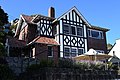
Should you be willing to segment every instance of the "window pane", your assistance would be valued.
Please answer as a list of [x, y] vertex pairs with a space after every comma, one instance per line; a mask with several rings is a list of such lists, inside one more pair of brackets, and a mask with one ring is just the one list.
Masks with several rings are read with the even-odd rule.
[[68, 25], [64, 25], [64, 34], [69, 34], [69, 26]]
[[72, 47], [71, 52], [71, 57], [75, 57], [76, 55], [76, 49], [73, 49]]
[[76, 49], [71, 49], [72, 54], [73, 53], [76, 53]]
[[101, 39], [103, 39], [103, 32], [100, 32]]
[[91, 33], [92, 37], [99, 38], [99, 32], [95, 31], [91, 31]]
[[67, 57], [69, 57], [70, 52], [70, 48], [64, 48], [64, 55]]
[[88, 31], [88, 36], [90, 37], [91, 36], [90, 31], [89, 29]]
[[83, 54], [83, 49], [78, 49], [78, 55], [79, 55]]
[[52, 51], [52, 46], [48, 46], [48, 56], [52, 56], [53, 50]]
[[77, 28], [77, 35], [79, 36], [83, 36], [83, 29], [81, 28]]
[[75, 35], [76, 35], [76, 32], [75, 27], [71, 27], [72, 34]]

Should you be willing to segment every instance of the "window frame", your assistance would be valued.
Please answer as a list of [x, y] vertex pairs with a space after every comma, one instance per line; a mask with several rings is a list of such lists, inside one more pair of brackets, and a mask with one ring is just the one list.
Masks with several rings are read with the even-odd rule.
[[[66, 34], [71, 35], [78, 36], [82, 37], [84, 34], [84, 28], [80, 26], [71, 25], [67, 24], [64, 24], [63, 27], [63, 33]], [[68, 30], [67, 28], [68, 32], [69, 33], [66, 33], [64, 32], [65, 28], [64, 26], [68, 26]], [[83, 34], [79, 35], [78, 34], [78, 30], [79, 28], [83, 31], [81, 33]], [[75, 34], [73, 34], [72, 27], [76, 28], [75, 29]]]
[[[83, 29], [83, 27], [79, 27], [75, 28], [77, 29], [76, 33], [77, 31], [77, 36], [81, 36], [81, 38], [84, 34]], [[82, 34], [80, 35], [78, 35], [78, 28], [81, 28], [82, 30]]]
[[[48, 47], [48, 51], [47, 56], [49, 57], [53, 57], [53, 46], [51, 45], [46, 46]], [[50, 46], [52, 50], [49, 50], [49, 48]], [[51, 55], [49, 55], [49, 52], [51, 52]]]
[[82, 52], [80, 55], [78, 51], [77, 54], [78, 56], [84, 54], [84, 49], [82, 48], [78, 48], [77, 51], [80, 49], [83, 50], [83, 54]]
[[[63, 25], [63, 33], [66, 34], [70, 34], [70, 25], [66, 24]], [[68, 27], [67, 31], [68, 29], [68, 33], [66, 33], [64, 32], [65, 30], [65, 26], [69, 26]]]
[[[94, 38], [97, 39], [104, 39], [103, 32], [98, 30], [88, 29], [88, 37]], [[98, 32], [99, 36], [100, 37], [93, 37], [92, 35], [92, 31], [97, 32]]]
[[[70, 57], [70, 53], [71, 53], [70, 47], [66, 47], [65, 45], [64, 49], [64, 56], [66, 57]], [[65, 55], [66, 54], [65, 49], [65, 48], [69, 48], [69, 52], [67, 52], [68, 56]]]
[[[77, 35], [77, 30], [76, 26], [73, 26], [74, 25], [70, 26], [70, 30], [71, 34], [70, 32], [71, 35]], [[73, 34], [73, 33], [72, 29], [73, 31], [72, 27], [74, 27], [75, 31], [75, 34]]]

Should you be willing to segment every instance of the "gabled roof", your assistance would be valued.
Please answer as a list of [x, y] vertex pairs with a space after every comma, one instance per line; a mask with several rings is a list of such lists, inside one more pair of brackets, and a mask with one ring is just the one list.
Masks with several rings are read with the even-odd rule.
[[21, 16], [24, 21], [28, 23], [31, 23], [31, 21], [33, 18], [34, 17], [30, 16], [22, 14]]
[[45, 44], [54, 45], [60, 45], [54, 40], [56, 39], [52, 38], [37, 36], [39, 37], [37, 37], [32, 41], [28, 44], [37, 43]]
[[86, 22], [86, 24], [90, 27], [92, 26], [90, 24], [85, 18], [75, 6], [73, 7], [61, 16], [57, 19], [59, 20], [65, 16], [65, 15], [70, 14], [68, 13], [73, 11], [71, 10], [75, 10], [77, 14], [81, 17], [84, 22]]
[[32, 22], [36, 22], [36, 21], [41, 19], [50, 20], [52, 21], [56, 19], [51, 17], [50, 17], [39, 14], [35, 15], [35, 17], [30, 21]]

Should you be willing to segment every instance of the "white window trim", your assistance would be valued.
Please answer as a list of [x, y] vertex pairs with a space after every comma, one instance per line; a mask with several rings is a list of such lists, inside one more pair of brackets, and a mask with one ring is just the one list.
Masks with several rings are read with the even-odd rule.
[[[69, 52], [71, 52], [71, 48], [67, 46], [65, 46], [64, 49], [66, 48], [69, 48]], [[64, 50], [64, 54], [63, 54], [65, 58], [70, 58], [70, 55], [69, 57], [65, 56], [65, 50]]]
[[[69, 35], [71, 35], [83, 37], [84, 35], [83, 30], [84, 32], [84, 28], [79, 26], [72, 25], [66, 24], [62, 25], [64, 26], [65, 25], [69, 26], [68, 30], [69, 28]], [[81, 28], [82, 30], [82, 36], [78, 35], [77, 32], [77, 28]], [[72, 33], [71, 29], [73, 28], [71, 27], [75, 27], [75, 35], [73, 34]], [[64, 32], [64, 28], [63, 31]], [[65, 34], [66, 33], [64, 33], [64, 34]]]
[[[63, 27], [65, 26], [69, 26], [68, 31], [69, 29], [69, 34], [71, 34], [70, 31], [71, 33], [70, 28], [71, 28], [69, 24], [64, 24]], [[65, 34], [67, 33], [64, 33], [64, 27], [63, 30], [64, 35]]]
[[[90, 32], [90, 34], [88, 36], [92, 38], [99, 39], [104, 39], [103, 32], [98, 30], [88, 29]], [[91, 31], [99, 32], [99, 36], [100, 34], [101, 33], [102, 33], [101, 38], [92, 37]]]
[[83, 32], [83, 28], [81, 27], [77, 27], [76, 30], [77, 33], [77, 28], [81, 28], [82, 30], [82, 36], [81, 36], [77, 34], [75, 35], [82, 37], [83, 37], [84, 33]]
[[95, 50], [99, 53], [100, 51], [100, 53], [104, 53], [104, 50]]
[[75, 28], [75, 36], [77, 36], [77, 30], [76, 26], [71, 25], [70, 28], [70, 34], [72, 35], [74, 35], [74, 34], [72, 34], [72, 27], [76, 27]]
[[79, 56], [78, 53], [78, 49], [82, 49], [83, 51], [82, 55], [83, 53], [84, 55], [84, 48], [78, 48], [77, 51], [77, 56]]

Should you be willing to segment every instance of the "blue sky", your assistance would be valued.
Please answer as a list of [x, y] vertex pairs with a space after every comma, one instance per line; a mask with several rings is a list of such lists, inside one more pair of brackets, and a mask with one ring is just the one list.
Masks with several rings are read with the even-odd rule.
[[19, 17], [20, 14], [25, 14], [29, 15], [36, 14], [40, 14], [47, 15], [49, 6], [53, 6], [55, 8], [56, 12], [56, 17], [58, 17], [62, 15], [63, 13], [67, 11], [74, 6], [76, 6], [78, 9], [87, 20], [90, 24], [106, 28], [110, 29], [109, 33], [108, 31], [107, 34], [107, 43], [109, 43], [114, 44], [116, 39], [119, 39], [120, 37], [120, 20], [119, 21], [120, 17], [120, 0], [0, 0], [0, 4], [6, 13], [8, 13], [9, 17], [9, 21]]

